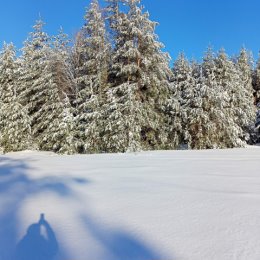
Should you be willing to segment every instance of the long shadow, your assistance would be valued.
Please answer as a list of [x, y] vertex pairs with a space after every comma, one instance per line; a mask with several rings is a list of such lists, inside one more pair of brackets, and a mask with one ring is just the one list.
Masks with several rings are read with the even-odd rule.
[[[70, 197], [74, 195], [70, 187], [70, 183], [84, 184], [89, 183], [83, 179], [71, 179], [52, 177], [36, 179], [30, 179], [27, 174], [30, 169], [26, 163], [20, 160], [16, 160], [5, 157], [0, 157], [0, 260], [36, 260], [73, 259], [67, 255], [73, 253], [62, 249], [62, 245], [58, 245], [54, 231], [42, 215], [39, 222], [30, 225], [24, 237], [17, 244], [17, 213], [23, 202], [28, 196], [32, 196], [40, 192], [51, 191], [63, 197]], [[100, 260], [161, 260], [168, 259], [161, 255], [158, 251], [136, 237], [123, 230], [117, 228], [113, 229], [105, 227], [89, 216], [84, 215], [77, 220], [79, 221], [83, 220], [83, 227], [89, 234], [104, 249], [105, 255], [100, 256]], [[91, 260], [83, 256], [79, 259]], [[45, 229], [45, 236], [40, 230]], [[90, 252], [93, 249], [89, 248]]]
[[20, 193], [14, 189], [12, 192], [13, 183], [16, 184], [22, 182], [25, 178], [23, 174], [27, 168], [25, 164], [20, 162], [3, 157], [1, 157], [0, 160], [0, 260], [7, 260], [11, 259], [11, 255], [14, 250], [15, 246], [16, 236], [16, 212], [19, 205], [19, 197], [14, 196], [14, 192]]
[[38, 223], [33, 223], [35, 224], [30, 225], [25, 236], [19, 242], [16, 247], [14, 255], [13, 260], [53, 260], [56, 255], [57, 255], [59, 246], [54, 232], [49, 223], [45, 219], [43, 214], [42, 214]]
[[102, 247], [105, 251], [105, 255], [101, 256], [100, 259], [113, 260], [163, 260], [168, 259], [163, 255], [150, 246], [146, 245], [146, 243], [140, 239], [122, 230], [116, 229], [110, 229], [105, 227], [89, 217], [85, 215], [86, 216], [82, 216], [83, 223], [84, 223], [87, 230], [91, 235]]
[[[0, 159], [0, 260], [12, 260], [14, 251], [15, 253], [17, 234], [17, 222], [18, 224], [17, 214], [20, 207], [22, 207], [23, 202], [28, 196], [32, 196], [40, 192], [51, 191], [63, 197], [69, 196], [73, 196], [73, 193], [69, 185], [71, 183], [87, 184], [87, 180], [50, 177], [35, 179], [30, 179], [27, 175], [27, 171], [31, 169], [29, 167], [24, 161], [12, 159], [8, 157], [1, 156]], [[32, 260], [28, 256], [26, 260]], [[42, 258], [37, 258], [33, 260], [41, 259]], [[64, 255], [66, 253], [60, 253]]]

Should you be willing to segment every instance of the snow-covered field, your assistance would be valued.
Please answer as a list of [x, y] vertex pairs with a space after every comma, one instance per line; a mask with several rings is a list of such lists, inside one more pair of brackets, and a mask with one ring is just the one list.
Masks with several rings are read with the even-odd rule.
[[[0, 156], [0, 260], [39, 260], [178, 260], [260, 260], [260, 147], [243, 149], [200, 151], [145, 152], [136, 154], [59, 156], [47, 153], [25, 152]], [[39, 222], [41, 213], [44, 213], [44, 219]]]

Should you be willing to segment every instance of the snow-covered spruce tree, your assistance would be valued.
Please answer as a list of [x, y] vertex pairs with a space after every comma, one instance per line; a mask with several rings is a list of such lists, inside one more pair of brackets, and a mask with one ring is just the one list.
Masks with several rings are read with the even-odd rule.
[[215, 56], [210, 47], [203, 58], [202, 66], [196, 63], [192, 63], [192, 75], [195, 81], [195, 84], [189, 95], [187, 110], [187, 142], [189, 148], [196, 149], [207, 149], [233, 147], [242, 142], [237, 136], [236, 128], [237, 126], [232, 119], [228, 118], [224, 112], [223, 107], [227, 100], [229, 100], [228, 96], [222, 89], [221, 85], [219, 85], [216, 78], [217, 68], [215, 64]]
[[107, 29], [111, 46], [115, 46], [116, 44], [118, 23], [119, 21], [119, 17], [122, 13], [120, 10], [120, 6], [124, 0], [105, 0], [106, 4], [107, 2], [106, 10], [105, 8], [106, 13]]
[[64, 33], [62, 27], [59, 31], [58, 35], [52, 37], [52, 49], [50, 61], [51, 69], [54, 77], [54, 81], [57, 85], [59, 89], [60, 93], [66, 94], [71, 101], [74, 96], [74, 86], [73, 63], [71, 58], [71, 54], [70, 41], [67, 34]]
[[253, 72], [253, 77], [252, 75], [253, 81], [253, 85], [255, 101], [255, 105], [259, 104], [260, 102], [260, 54], [259, 52], [259, 56], [256, 67]]
[[256, 133], [255, 138], [255, 142], [260, 142], [260, 55], [259, 58], [257, 62], [257, 65], [254, 71], [253, 72], [253, 79], [254, 97], [254, 102], [257, 108], [257, 113], [256, 117], [255, 130]]
[[[225, 104], [223, 104], [223, 111], [225, 112], [226, 118], [228, 118], [230, 122], [233, 122], [233, 133], [236, 134], [236, 138], [231, 142], [230, 146], [233, 147], [244, 146], [245, 142], [249, 139], [248, 131], [248, 127], [252, 124], [252, 117], [251, 113], [252, 111], [250, 102], [252, 102], [252, 97], [250, 101], [247, 96], [248, 91], [245, 89], [244, 82], [241, 81], [242, 77], [239, 70], [237, 69], [235, 65], [228, 57], [223, 49], [219, 53], [215, 60], [217, 70], [216, 73], [216, 78], [218, 83], [221, 87], [222, 93], [225, 93], [227, 97], [225, 100]], [[253, 117], [254, 119], [254, 112]]]
[[207, 138], [210, 144], [209, 148], [224, 148], [236, 146], [238, 144], [240, 144], [240, 139], [236, 135], [237, 132], [236, 125], [232, 119], [227, 116], [224, 112], [224, 108], [229, 101], [229, 96], [227, 92], [223, 90], [222, 85], [218, 83], [217, 76], [217, 67], [215, 61], [216, 58], [211, 47], [209, 47], [204, 57], [202, 65], [202, 73], [204, 80], [205, 84], [208, 88], [204, 95], [206, 96], [206, 102], [204, 102], [204, 108], [207, 112], [210, 123], [210, 132], [208, 133], [206, 128], [205, 134], [209, 136]]
[[[49, 49], [50, 52], [48, 60], [48, 66], [51, 73], [51, 76], [58, 89], [59, 97], [64, 105], [64, 112], [61, 127], [63, 127], [67, 137], [67, 142], [65, 138], [60, 153], [72, 153], [76, 152], [77, 143], [76, 134], [76, 121], [73, 115], [73, 109], [71, 105], [74, 99], [75, 95], [75, 84], [73, 72], [73, 64], [72, 60], [71, 55], [70, 41], [67, 34], [64, 33], [62, 27], [59, 31], [58, 35], [52, 37], [52, 49]], [[70, 152], [66, 152], [67, 150], [71, 150]]]
[[238, 57], [237, 58], [236, 63], [237, 69], [239, 73], [239, 78], [241, 86], [243, 86], [243, 92], [238, 94], [241, 101], [239, 104], [239, 106], [241, 110], [238, 117], [238, 123], [242, 128], [244, 130], [245, 134], [251, 135], [253, 133], [254, 125], [255, 121], [256, 109], [254, 102], [253, 87], [252, 80], [253, 64], [253, 60], [252, 55], [249, 54], [245, 48], [242, 48]]
[[[169, 143], [168, 137], [166, 119], [164, 111], [169, 103], [170, 87], [169, 79], [171, 74], [168, 64], [168, 56], [161, 51], [162, 44], [157, 41], [157, 37], [154, 32], [156, 23], [150, 21], [148, 13], [143, 13], [142, 9], [139, 5], [139, 1], [136, 0], [132, 1], [124, 1], [127, 10], [127, 14], [116, 11], [112, 12], [118, 20], [117, 22], [110, 21], [114, 26], [115, 44], [112, 56], [112, 64], [110, 72], [110, 87], [107, 92], [106, 108], [105, 110], [106, 126], [104, 135], [105, 149], [108, 152], [120, 152], [166, 148]], [[111, 5], [113, 7], [117, 9], [118, 5]]]
[[[103, 138], [105, 151], [110, 152], [120, 152], [141, 150], [141, 132], [140, 121], [144, 120], [141, 115], [143, 108], [141, 108], [139, 102], [135, 100], [136, 96], [135, 94], [137, 86], [136, 82], [133, 82], [131, 72], [125, 70], [127, 66], [136, 65], [137, 56], [134, 52], [134, 58], [126, 56], [132, 53], [127, 53], [130, 48], [127, 44], [131, 44], [133, 40], [133, 35], [130, 35], [130, 21], [128, 16], [122, 13], [118, 14], [118, 3], [110, 5], [117, 10], [109, 10], [113, 15], [110, 19], [110, 23], [113, 27], [115, 38], [115, 49], [112, 58], [112, 67], [110, 73], [110, 85], [107, 94], [106, 104], [104, 105], [106, 122], [105, 131]], [[133, 48], [132, 47], [132, 51], [138, 51]]]
[[43, 21], [37, 21], [33, 31], [23, 47], [22, 64], [22, 69], [20, 74], [19, 89], [22, 104], [27, 107], [31, 121], [31, 125], [33, 137], [37, 146], [41, 150], [54, 151], [54, 152], [70, 154], [75, 152], [73, 140], [73, 121], [71, 115], [68, 115], [69, 107], [68, 99], [60, 92], [51, 69], [52, 68], [50, 60], [51, 56], [51, 50], [49, 44], [49, 36], [42, 30], [43, 26]]
[[173, 69], [173, 86], [176, 90], [177, 96], [172, 96], [178, 99], [180, 107], [180, 116], [181, 124], [180, 143], [183, 147], [188, 145], [188, 147], [191, 142], [191, 137], [189, 133], [188, 127], [190, 118], [189, 119], [191, 104], [194, 98], [195, 89], [196, 81], [193, 72], [192, 66], [196, 67], [195, 63], [191, 66], [189, 62], [185, 57], [184, 53], [181, 53], [178, 57], [174, 64]]
[[[172, 72], [169, 66], [170, 57], [168, 53], [161, 52], [164, 47], [164, 45], [160, 42], [158, 37], [155, 33], [155, 30], [158, 23], [154, 22], [149, 19], [149, 13], [147, 12], [142, 15], [142, 7], [138, 7], [139, 1], [132, 1], [133, 8], [135, 11], [134, 19], [140, 27], [139, 42], [139, 49], [142, 56], [140, 62], [140, 67], [143, 72], [140, 78], [140, 82], [144, 85], [141, 89], [145, 91], [145, 99], [148, 105], [156, 116], [158, 117], [158, 122], [153, 124], [154, 130], [151, 132], [149, 128], [143, 136], [145, 136], [146, 144], [154, 149], [174, 149], [179, 147], [180, 139], [181, 125], [179, 103], [177, 98], [178, 94], [176, 87], [171, 85], [169, 81], [172, 77]], [[153, 146], [153, 142], [156, 141], [157, 145]], [[163, 117], [163, 124], [159, 123]], [[148, 125], [150, 128], [150, 120]], [[151, 103], [154, 105], [150, 107]], [[140, 32], [143, 31], [144, 35]], [[158, 125], [160, 130], [157, 129]], [[167, 137], [165, 140], [165, 134]]]
[[22, 106], [19, 102], [19, 98], [17, 94], [17, 64], [15, 60], [16, 55], [15, 50], [13, 44], [4, 44], [3, 50], [0, 56], [0, 145], [1, 149], [5, 152], [18, 151], [29, 149], [31, 148], [31, 135], [30, 122], [28, 114], [26, 108]]
[[188, 147], [195, 149], [208, 149], [217, 148], [221, 146], [219, 139], [217, 135], [219, 130], [217, 120], [219, 109], [218, 99], [219, 94], [216, 83], [214, 79], [214, 68], [213, 54], [210, 48], [204, 57], [202, 65], [200, 65], [194, 62], [192, 65], [192, 75], [195, 82], [193, 89], [194, 90], [190, 90], [188, 101], [187, 110], [187, 134]]
[[85, 17], [85, 24], [82, 29], [81, 32], [80, 42], [78, 42], [74, 51], [78, 52], [76, 55], [79, 59], [76, 66], [76, 98], [74, 102], [76, 109], [77, 131], [82, 144], [79, 148], [80, 152], [93, 153], [101, 152], [102, 148], [101, 140], [102, 122], [102, 109], [104, 90], [107, 84], [108, 71], [109, 55], [110, 48], [107, 39], [105, 23], [99, 4], [97, 0], [92, 0], [90, 6], [87, 10]]

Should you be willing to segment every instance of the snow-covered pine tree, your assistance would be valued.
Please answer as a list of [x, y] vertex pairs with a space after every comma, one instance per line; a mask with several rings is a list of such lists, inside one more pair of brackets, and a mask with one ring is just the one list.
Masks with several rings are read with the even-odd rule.
[[223, 91], [222, 87], [218, 82], [216, 78], [217, 68], [215, 62], [215, 56], [211, 48], [209, 48], [206, 53], [203, 59], [202, 65], [195, 63], [192, 64], [192, 74], [195, 81], [195, 86], [190, 96], [188, 108], [187, 125], [188, 146], [193, 149], [204, 149], [221, 148], [232, 147], [235, 145], [240, 144], [241, 140], [237, 136], [237, 126], [232, 119], [229, 118], [224, 112], [225, 103], [229, 100], [228, 94]]
[[258, 105], [260, 102], [260, 54], [259, 52], [259, 57], [255, 68], [253, 72], [253, 77], [252, 75], [253, 80], [254, 96], [255, 105]]
[[235, 147], [244, 146], [249, 137], [248, 132], [248, 127], [252, 124], [251, 113], [252, 109], [248, 107], [252, 101], [252, 97], [250, 101], [247, 96], [247, 92], [243, 83], [240, 78], [240, 71], [236, 67], [234, 63], [230, 60], [224, 50], [222, 48], [218, 54], [215, 60], [216, 68], [217, 68], [216, 77], [218, 83], [221, 87], [222, 93], [225, 93], [227, 97], [225, 104], [223, 104], [223, 111], [225, 111], [226, 118], [228, 118], [229, 122], [233, 122], [233, 130], [231, 130], [233, 133], [233, 140], [229, 140], [229, 147]]
[[19, 98], [17, 94], [17, 64], [15, 60], [16, 56], [14, 44], [4, 44], [3, 50], [0, 56], [0, 146], [4, 152], [19, 151], [23, 150], [30, 149], [32, 144], [30, 122], [28, 114], [26, 108], [22, 106], [19, 102]]
[[[71, 55], [71, 49], [70, 44], [71, 42], [67, 34], [66, 35], [61, 27], [58, 34], [58, 35], [52, 37], [52, 49], [49, 49], [50, 53], [50, 57], [48, 59], [48, 66], [51, 73], [51, 76], [54, 82], [57, 86], [60, 99], [64, 105], [64, 110], [62, 122], [60, 126], [66, 134], [63, 144], [60, 144], [61, 150], [58, 152], [63, 153], [75, 153], [78, 141], [76, 138], [76, 121], [73, 113], [73, 109], [71, 105], [75, 97], [75, 84], [73, 70], [73, 63]], [[71, 146], [72, 142], [74, 144]]]
[[20, 74], [19, 89], [22, 98], [21, 101], [23, 105], [27, 107], [31, 121], [31, 125], [33, 137], [39, 149], [63, 153], [70, 154], [75, 152], [73, 140], [73, 121], [71, 116], [68, 116], [69, 104], [68, 100], [60, 91], [55, 80], [55, 75], [53, 74], [52, 67], [50, 60], [52, 52], [50, 48], [50, 44], [48, 35], [43, 30], [44, 23], [40, 20], [35, 23], [34, 30], [30, 35], [23, 48], [22, 63], [22, 69]]
[[242, 48], [238, 56], [235, 61], [237, 66], [240, 71], [240, 77], [245, 87], [249, 93], [248, 94], [252, 100], [253, 92], [252, 80], [253, 66], [254, 63], [252, 55], [249, 51], [244, 48]]
[[82, 29], [81, 33], [80, 44], [77, 44], [77, 49], [75, 50], [81, 52], [76, 55], [80, 58], [76, 67], [76, 81], [77, 87], [76, 94], [76, 98], [74, 102], [76, 108], [78, 135], [82, 142], [81, 152], [94, 153], [101, 152], [102, 148], [101, 136], [102, 126], [102, 109], [104, 90], [107, 84], [109, 57], [110, 48], [107, 39], [105, 23], [102, 11], [97, 0], [92, 0], [90, 6], [87, 10], [85, 17], [85, 24]]
[[75, 93], [73, 92], [75, 88], [74, 85], [74, 81], [73, 68], [71, 56], [71, 50], [70, 45], [71, 41], [69, 39], [67, 33], [66, 35], [61, 27], [58, 34], [58, 35], [52, 37], [52, 49], [50, 61], [51, 69], [54, 77], [54, 81], [58, 87], [60, 92], [66, 94], [71, 101], [73, 98]]
[[111, 46], [115, 46], [116, 44], [118, 23], [120, 20], [119, 18], [122, 13], [120, 10], [120, 6], [124, 0], [105, 0], [106, 4], [107, 2], [106, 10], [106, 19], [107, 29]]
[[256, 136], [255, 137], [255, 142], [260, 142], [260, 54], [259, 56], [256, 67], [253, 72], [253, 80], [254, 98], [254, 102], [256, 106], [257, 110], [256, 120], [255, 127]]
[[[206, 100], [204, 104], [204, 108], [207, 112], [210, 123], [210, 133], [205, 132], [208, 138], [210, 144], [210, 148], [220, 148], [233, 147], [233, 142], [241, 140], [234, 137], [234, 133], [235, 125], [233, 121], [225, 115], [223, 108], [229, 100], [228, 94], [222, 89], [222, 85], [217, 81], [217, 73], [218, 73], [215, 61], [216, 57], [211, 47], [209, 47], [203, 59], [202, 68], [202, 75], [204, 79], [205, 84], [208, 88], [208, 91], [205, 92]], [[230, 138], [232, 141], [231, 143]]]
[[[171, 85], [169, 80], [172, 78], [172, 72], [169, 66], [170, 57], [168, 53], [163, 52], [164, 45], [159, 40], [158, 34], [156, 36], [155, 30], [158, 23], [150, 20], [148, 11], [144, 13], [141, 17], [142, 7], [138, 7], [139, 1], [131, 1], [135, 11], [134, 17], [136, 21], [140, 22], [139, 47], [141, 53], [143, 54], [140, 60], [140, 67], [143, 71], [140, 82], [142, 82], [143, 88], [141, 89], [145, 90], [146, 101], [149, 106], [153, 104], [150, 109], [155, 111], [154, 115], [158, 116], [158, 122], [153, 124], [154, 128], [152, 138], [158, 142], [158, 145], [151, 147], [154, 149], [175, 149], [179, 146], [181, 127], [179, 103], [177, 97], [178, 96], [177, 89]], [[148, 129], [146, 138], [151, 144], [150, 137], [151, 133]], [[160, 123], [161, 117], [163, 118], [163, 124]], [[158, 134], [158, 125], [160, 129]], [[137, 18], [140, 16], [141, 21]], [[167, 138], [164, 137], [166, 133]]]
[[[241, 101], [239, 104], [241, 111], [239, 114], [238, 119], [238, 123], [242, 128], [247, 135], [252, 134], [254, 127], [256, 111], [256, 108], [254, 102], [253, 85], [252, 81], [253, 63], [253, 59], [251, 54], [244, 48], [242, 48], [238, 57], [237, 58], [236, 63], [237, 69], [239, 73], [239, 79], [241, 83], [240, 83], [243, 88], [243, 92], [238, 94]], [[247, 140], [248, 142], [248, 137]]]
[[[127, 46], [127, 44], [131, 44], [133, 40], [133, 35], [130, 35], [130, 21], [128, 16], [118, 11], [118, 3], [113, 2], [110, 11], [113, 14], [110, 19], [110, 23], [115, 36], [115, 49], [112, 58], [112, 67], [110, 73], [110, 85], [107, 93], [107, 97], [105, 107], [105, 116], [106, 122], [105, 129], [105, 133], [103, 138], [105, 146], [105, 150], [108, 152], [120, 152], [141, 150], [141, 134], [140, 121], [144, 120], [140, 116], [142, 112], [142, 109], [139, 104], [135, 99], [136, 97], [135, 92], [137, 87], [135, 82], [133, 82], [131, 72], [125, 70], [127, 65], [132, 64], [134, 67], [136, 63], [136, 54], [134, 53], [134, 58], [130, 57], [131, 53], [127, 53], [131, 46]], [[132, 51], [136, 51], [133, 47]]]
[[[186, 58], [184, 53], [181, 53], [178, 57], [174, 64], [173, 69], [173, 86], [175, 87], [180, 107], [180, 112], [181, 128], [180, 141], [181, 145], [185, 147], [191, 143], [191, 137], [189, 133], [188, 127], [190, 118], [189, 118], [191, 106], [191, 103], [194, 98], [194, 93], [196, 82], [193, 72], [192, 66]], [[195, 63], [193, 63], [193, 67], [196, 67]]]
[[[168, 56], [161, 52], [162, 44], [157, 41], [157, 37], [154, 32], [156, 23], [150, 21], [148, 13], [144, 13], [138, 0], [131, 1], [123, 1], [126, 6], [127, 14], [115, 10], [111, 12], [116, 14], [117, 22], [111, 22], [114, 26], [115, 43], [114, 50], [112, 57], [112, 67], [110, 73], [110, 87], [107, 92], [106, 117], [107, 124], [105, 130], [104, 140], [106, 144], [106, 151], [111, 152], [120, 152], [166, 148], [169, 143], [168, 137], [165, 111], [170, 99], [170, 85], [169, 80], [171, 73], [168, 64]], [[117, 8], [118, 4], [111, 7]]]
[[256, 118], [255, 129], [255, 138], [254, 143], [259, 143], [260, 141], [260, 103], [258, 103], [257, 110]]
[[216, 83], [214, 80], [214, 68], [213, 54], [210, 48], [204, 57], [202, 65], [194, 62], [192, 65], [192, 75], [195, 82], [193, 89], [190, 94], [188, 106], [187, 121], [187, 132], [188, 147], [195, 149], [208, 149], [217, 148], [221, 146], [218, 135], [217, 128], [216, 116], [217, 116], [219, 111], [218, 106], [218, 95], [219, 95]]

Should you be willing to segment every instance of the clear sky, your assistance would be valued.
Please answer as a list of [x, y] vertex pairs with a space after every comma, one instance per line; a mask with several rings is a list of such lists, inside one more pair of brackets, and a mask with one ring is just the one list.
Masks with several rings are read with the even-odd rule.
[[[224, 47], [230, 55], [237, 53], [242, 45], [251, 50], [256, 58], [260, 49], [260, 32], [259, 28], [260, 22], [260, 0], [143, 0], [143, 4], [149, 12], [152, 19], [160, 23], [157, 29], [160, 39], [166, 46], [166, 50], [175, 58], [183, 50], [189, 58], [193, 58], [200, 59], [208, 45], [212, 45], [216, 50], [222, 47]], [[55, 34], [61, 25], [65, 32], [72, 36], [80, 28], [83, 23], [83, 16], [85, 11], [85, 7], [89, 4], [89, 0], [2, 0], [0, 6], [0, 45], [4, 41], [8, 42], [13, 41], [18, 48], [21, 47], [35, 21], [40, 15], [46, 23], [46, 31], [51, 34]]]

